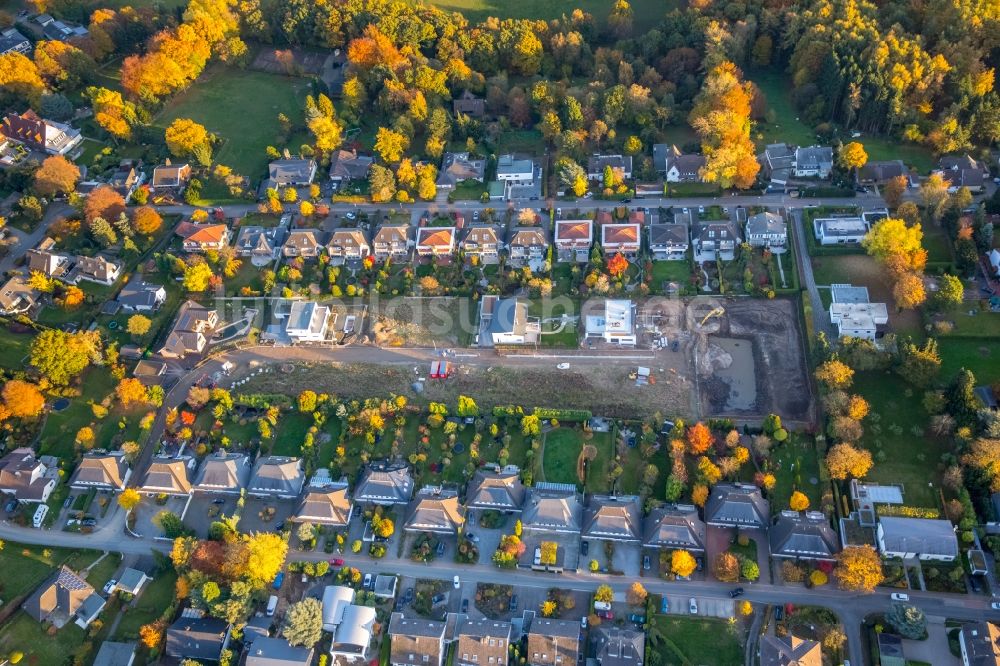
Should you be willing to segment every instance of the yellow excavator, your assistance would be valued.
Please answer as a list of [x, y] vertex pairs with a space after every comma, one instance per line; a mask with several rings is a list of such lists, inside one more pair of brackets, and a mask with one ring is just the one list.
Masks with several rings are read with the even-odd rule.
[[709, 319], [713, 317], [718, 317], [722, 316], [725, 312], [724, 308], [720, 307], [716, 307], [703, 318], [698, 326], [704, 326]]

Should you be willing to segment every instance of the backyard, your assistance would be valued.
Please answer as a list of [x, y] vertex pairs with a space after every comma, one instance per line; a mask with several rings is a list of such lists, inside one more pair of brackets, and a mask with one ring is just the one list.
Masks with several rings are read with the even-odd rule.
[[115, 633], [114, 640], [136, 640], [141, 625], [157, 620], [173, 600], [176, 576], [172, 571], [158, 575], [149, 583], [135, 602], [135, 606], [123, 615]]
[[202, 124], [223, 142], [215, 150], [214, 161], [229, 166], [252, 181], [264, 176], [268, 160], [264, 149], [269, 145], [283, 147], [278, 116], [281, 112], [290, 119], [293, 125], [301, 122], [303, 101], [310, 88], [307, 80], [260, 72], [213, 65], [189, 89], [173, 98], [156, 118], [155, 124], [164, 129], [176, 118], [189, 118]]
[[[0, 571], [4, 571], [0, 583], [0, 595], [6, 604], [20, 602], [23, 596], [31, 592], [49, 576], [56, 567], [65, 564], [75, 570], [85, 567], [94, 561], [99, 554], [95, 551], [81, 551], [59, 548], [44, 548], [36, 546], [26, 546], [8, 541], [0, 552]], [[0, 642], [0, 655], [8, 652], [4, 645]]]
[[743, 650], [734, 634], [735, 628], [728, 625], [723, 619], [694, 619], [670, 615], [657, 615], [651, 619], [655, 627], [652, 632], [663, 637], [663, 641], [658, 641], [651, 637], [647, 649], [656, 651], [659, 655], [658, 663], [662, 666], [679, 666], [693, 664], [701, 666], [727, 666], [743, 663]]

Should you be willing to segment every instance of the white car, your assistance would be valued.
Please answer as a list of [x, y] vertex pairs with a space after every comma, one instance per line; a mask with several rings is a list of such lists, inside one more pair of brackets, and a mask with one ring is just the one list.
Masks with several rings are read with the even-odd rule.
[[114, 579], [110, 579], [104, 586], [103, 590], [105, 594], [111, 594], [117, 585], [118, 580]]
[[455, 589], [459, 589], [461, 584], [460, 579], [458, 575], [455, 575], [453, 579], [453, 584]]
[[569, 363], [564, 362], [562, 363], [557, 364], [557, 369], [564, 370], [569, 369], [570, 365]]
[[994, 610], [1000, 610], [1000, 602], [992, 602], [990, 607]]
[[890, 595], [892, 600], [902, 602], [909, 601], [909, 597], [908, 594], [902, 593], [893, 593]]
[[695, 598], [690, 598], [689, 603], [689, 610], [690, 614], [698, 614], [698, 607], [697, 602]]

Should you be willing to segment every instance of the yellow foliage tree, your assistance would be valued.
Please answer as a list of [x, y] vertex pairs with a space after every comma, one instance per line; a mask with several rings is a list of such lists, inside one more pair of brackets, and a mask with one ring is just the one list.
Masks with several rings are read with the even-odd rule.
[[675, 575], [683, 577], [690, 576], [696, 570], [697, 564], [696, 560], [688, 551], [681, 549], [677, 549], [672, 552], [671, 557], [671, 570]]
[[840, 589], [871, 593], [883, 579], [883, 573], [881, 559], [875, 548], [870, 545], [862, 545], [860, 546], [849, 546], [843, 549], [837, 557], [837, 564], [835, 572]]
[[177, 118], [166, 128], [165, 137], [167, 146], [171, 153], [178, 157], [186, 157], [191, 155], [202, 146], [210, 146], [211, 138], [205, 127], [190, 119], [182, 118]]
[[906, 272], [899, 276], [893, 287], [893, 294], [897, 307], [901, 309], [913, 309], [924, 303], [926, 299], [926, 294], [923, 281], [920, 275], [914, 272]]
[[859, 169], [865, 165], [868, 160], [868, 156], [863, 146], [860, 142], [850, 142], [842, 147], [838, 155], [838, 160], [843, 169], [850, 170]]
[[116, 394], [122, 405], [127, 407], [134, 403], [147, 402], [147, 392], [145, 387], [139, 379], [135, 378], [123, 378], [116, 387]]
[[547, 618], [552, 617], [557, 613], [558, 609], [558, 605], [555, 601], [551, 600], [545, 600], [541, 605], [541, 612], [542, 616]]
[[709, 492], [708, 487], [702, 484], [696, 484], [692, 490], [692, 501], [696, 506], [703, 507], [708, 498]]
[[41, 414], [44, 407], [45, 401], [41, 392], [35, 384], [26, 381], [13, 379], [5, 383], [2, 392], [4, 405], [9, 415], [18, 418], [34, 418]]
[[789, 504], [790, 508], [795, 511], [804, 511], [809, 508], [810, 502], [808, 497], [803, 493], [796, 490], [790, 495]]
[[123, 490], [117, 497], [117, 501], [120, 506], [127, 511], [131, 510], [141, 502], [141, 496], [137, 489], [129, 487]]
[[839, 360], [834, 359], [823, 363], [816, 370], [814, 375], [818, 381], [829, 389], [842, 389], [847, 388], [852, 384], [853, 380], [854, 370]]
[[849, 477], [858, 478], [864, 477], [872, 467], [873, 463], [871, 453], [866, 450], [856, 448], [848, 443], [841, 443], [832, 447], [827, 454], [826, 463], [831, 477], [838, 480], [843, 480]]
[[644, 604], [648, 595], [648, 592], [640, 582], [634, 581], [626, 593], [627, 602], [632, 605], [640, 605]]

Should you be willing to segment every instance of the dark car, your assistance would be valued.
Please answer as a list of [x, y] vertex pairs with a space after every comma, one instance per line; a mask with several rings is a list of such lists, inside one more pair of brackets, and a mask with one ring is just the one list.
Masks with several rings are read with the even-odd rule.
[[467, 598], [462, 600], [461, 608], [461, 612], [464, 613], [468, 613], [469, 601]]
[[621, 203], [626, 204], [633, 202], [631, 198], [626, 198], [621, 201]]
[[414, 598], [414, 587], [410, 587], [406, 589], [403, 598], [403, 603], [408, 604], [412, 602]]
[[218, 505], [225, 504], [226, 500], [221, 498], [212, 501], [212, 504]]
[[8, 513], [15, 511], [18, 505], [17, 500], [12, 499], [5, 504], [4, 510]]
[[630, 621], [637, 624], [645, 624], [647, 618], [643, 615], [637, 614], [632, 614], [628, 617]]
[[513, 611], [517, 610], [518, 606], [518, 599], [517, 595], [512, 595], [509, 605], [509, 610]]
[[731, 590], [729, 594], [731, 598], [736, 598], [742, 596], [744, 593], [744, 589], [741, 587]]
[[777, 621], [782, 621], [784, 614], [784, 610], [783, 606], [776, 606], [774, 613], [774, 619]]
[[581, 545], [581, 554], [585, 556], [588, 554], [589, 550], [589, 541], [583, 541]]
[[436, 552], [437, 556], [441, 556], [444, 555], [445, 549], [445, 545], [443, 541], [439, 541], [437, 546], [436, 548]]
[[645, 555], [643, 558], [643, 569], [646, 570], [650, 570], [651, 566], [650, 557], [649, 555]]
[[446, 600], [446, 595], [438, 593], [432, 597], [432, 605], [436, 605], [442, 603]]

